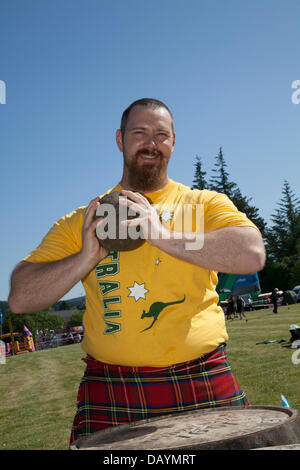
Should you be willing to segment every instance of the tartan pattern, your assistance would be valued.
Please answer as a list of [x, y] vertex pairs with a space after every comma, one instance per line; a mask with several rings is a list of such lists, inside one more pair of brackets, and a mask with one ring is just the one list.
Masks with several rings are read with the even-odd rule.
[[227, 360], [225, 346], [222, 345], [214, 351], [197, 359], [167, 367], [129, 367], [107, 364], [97, 361], [89, 356], [83, 359], [87, 365], [84, 376], [79, 387], [77, 401], [77, 412], [75, 416], [71, 434], [70, 443], [78, 439], [105, 428], [165, 414], [202, 408], [226, 406], [245, 406], [249, 405], [247, 397], [240, 387]]

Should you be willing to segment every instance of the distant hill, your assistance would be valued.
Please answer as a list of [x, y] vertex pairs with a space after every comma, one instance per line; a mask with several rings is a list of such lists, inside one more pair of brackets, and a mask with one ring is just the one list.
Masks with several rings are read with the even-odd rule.
[[73, 299], [61, 300], [59, 301], [52, 306], [54, 309], [55, 310], [59, 311], [61, 307], [62, 303], [66, 304], [72, 309], [76, 308], [75, 307], [84, 309], [85, 303], [85, 296], [80, 296], [82, 297], [71, 298]]
[[[64, 300], [61, 300], [54, 304], [52, 307], [55, 311], [59, 312], [61, 307], [62, 307], [66, 304], [70, 307], [70, 311], [75, 311], [78, 309], [84, 309], [85, 307], [85, 296]], [[7, 301], [0, 301], [0, 310], [4, 313], [6, 312], [9, 307], [9, 305]], [[61, 304], [64, 303], [63, 305]], [[64, 308], [62, 309], [65, 310]]]
[[78, 309], [74, 308], [76, 309], [63, 310], [53, 311], [48, 312], [50, 316], [51, 315], [57, 315], [63, 317], [65, 321], [69, 321], [71, 318], [72, 314], [78, 312]]

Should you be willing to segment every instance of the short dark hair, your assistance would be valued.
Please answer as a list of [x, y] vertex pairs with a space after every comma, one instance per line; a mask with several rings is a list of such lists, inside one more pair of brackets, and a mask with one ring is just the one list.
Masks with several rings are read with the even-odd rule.
[[172, 130], [174, 134], [174, 119], [172, 114], [169, 108], [162, 101], [152, 98], [143, 98], [138, 100], [137, 100], [130, 104], [125, 110], [122, 115], [120, 128], [121, 130], [122, 136], [124, 136], [125, 130], [129, 116], [130, 112], [131, 111], [133, 107], [138, 106], [151, 107], [155, 109], [155, 108], [162, 107], [166, 109], [169, 113], [172, 120]]

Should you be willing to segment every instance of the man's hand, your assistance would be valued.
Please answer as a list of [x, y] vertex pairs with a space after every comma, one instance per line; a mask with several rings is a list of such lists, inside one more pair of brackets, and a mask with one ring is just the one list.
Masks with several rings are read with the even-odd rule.
[[98, 217], [95, 219], [96, 212], [99, 205], [99, 198], [97, 197], [91, 201], [86, 210], [85, 213], [82, 230], [82, 247], [81, 252], [83, 261], [87, 263], [92, 268], [100, 261], [107, 256], [108, 250], [104, 249], [100, 244], [96, 234], [96, 229], [98, 225], [100, 225], [103, 219], [102, 217]]
[[161, 223], [158, 214], [146, 198], [138, 193], [126, 190], [122, 190], [122, 194], [127, 198], [119, 198], [119, 204], [129, 207], [127, 208], [137, 213], [139, 217], [120, 222], [128, 227], [135, 227], [140, 226], [143, 233], [143, 238], [147, 240], [151, 245], [156, 240], [163, 238], [169, 238], [168, 233], [169, 232]]
[[95, 198], [90, 203], [85, 212], [82, 230], [82, 247], [81, 251], [70, 256], [56, 261], [35, 263], [25, 261], [21, 261], [14, 270], [11, 277], [11, 288], [9, 296], [9, 303], [11, 310], [15, 313], [22, 313], [35, 312], [39, 310], [47, 308], [52, 305], [65, 295], [75, 284], [83, 279], [108, 253], [100, 244], [95, 232], [97, 225], [101, 223], [102, 219], [94, 219], [97, 208], [99, 204], [99, 198]]

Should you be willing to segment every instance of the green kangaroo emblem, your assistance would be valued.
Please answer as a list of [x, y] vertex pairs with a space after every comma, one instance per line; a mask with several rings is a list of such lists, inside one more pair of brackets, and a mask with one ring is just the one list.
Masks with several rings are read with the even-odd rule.
[[158, 317], [162, 310], [168, 306], [184, 302], [185, 300], [185, 295], [182, 300], [164, 303], [165, 302], [155, 302], [151, 305], [148, 314], [144, 309], [141, 317], [142, 319], [145, 317], [153, 317], [153, 321], [150, 326], [141, 331], [142, 332], [147, 330], [151, 328], [156, 321], [157, 321]]

